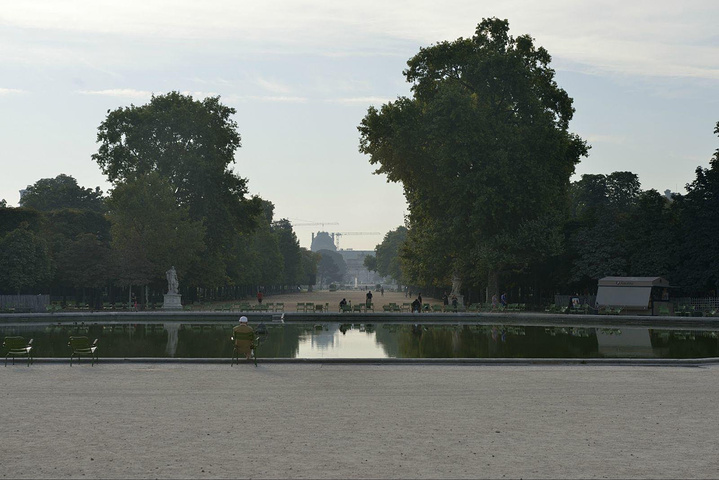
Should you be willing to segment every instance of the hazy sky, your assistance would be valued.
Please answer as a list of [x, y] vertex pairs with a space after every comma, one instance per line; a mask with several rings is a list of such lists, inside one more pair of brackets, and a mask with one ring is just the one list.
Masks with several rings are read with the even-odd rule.
[[[22, 187], [62, 173], [75, 177], [82, 187], [110, 188], [91, 156], [97, 149], [96, 131], [110, 109], [149, 102], [150, 95], [176, 90], [196, 96], [220, 95], [223, 103], [235, 108], [243, 147], [237, 151], [235, 170], [249, 181], [249, 191], [275, 203], [277, 217], [299, 222], [338, 222], [323, 229], [338, 232], [377, 232], [381, 235], [342, 236], [341, 248], [372, 249], [386, 232], [402, 224], [406, 207], [400, 185], [387, 183], [358, 151], [358, 125], [371, 104], [377, 106], [410, 92], [401, 71], [421, 46], [472, 35], [482, 17], [508, 18], [512, 35], [530, 34], [551, 53], [558, 83], [575, 100], [576, 114], [569, 128], [592, 144], [590, 156], [577, 167], [577, 175], [629, 170], [638, 174], [644, 189], [683, 191], [698, 166], [706, 166], [719, 142], [712, 132], [719, 116], [719, 3], [715, 0], [575, 0], [359, 1], [335, 0], [141, 0], [0, 0], [0, 197], [16, 207]], [[311, 232], [322, 227], [297, 227], [302, 246], [309, 246]]]

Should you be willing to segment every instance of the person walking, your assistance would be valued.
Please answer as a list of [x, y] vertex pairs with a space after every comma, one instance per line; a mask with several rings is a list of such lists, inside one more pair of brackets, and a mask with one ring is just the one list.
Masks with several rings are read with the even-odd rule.
[[370, 289], [366, 295], [366, 307], [369, 308], [371, 307], [372, 303], [372, 298], [373, 296], [371, 291]]

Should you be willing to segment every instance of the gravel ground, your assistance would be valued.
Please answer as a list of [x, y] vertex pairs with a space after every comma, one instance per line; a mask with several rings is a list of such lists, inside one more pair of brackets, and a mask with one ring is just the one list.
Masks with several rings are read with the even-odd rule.
[[0, 475], [11, 478], [491, 478], [716, 478], [719, 474], [719, 444], [717, 440], [717, 399], [719, 395], [719, 367], [521, 366], [264, 364], [258, 367], [198, 364], [104, 364], [96, 365], [38, 364], [28, 367], [21, 363], [0, 369], [0, 435], [3, 441], [0, 457]]

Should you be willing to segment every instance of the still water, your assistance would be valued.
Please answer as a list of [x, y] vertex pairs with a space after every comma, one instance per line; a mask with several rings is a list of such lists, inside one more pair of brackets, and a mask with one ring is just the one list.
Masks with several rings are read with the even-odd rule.
[[[324, 323], [320, 324], [269, 324], [259, 328], [261, 341], [257, 353], [260, 358], [451, 358], [695, 358], [719, 357], [719, 331], [691, 331], [638, 328], [603, 328], [477, 325], [347, 324]], [[7, 325], [0, 327], [0, 336], [21, 336], [34, 339], [35, 357], [69, 357], [68, 338], [72, 335], [83, 335], [99, 339], [99, 357], [130, 358], [134, 357], [229, 358], [232, 354], [231, 333], [235, 324], [206, 324], [167, 323], [159, 324], [26, 325]]]

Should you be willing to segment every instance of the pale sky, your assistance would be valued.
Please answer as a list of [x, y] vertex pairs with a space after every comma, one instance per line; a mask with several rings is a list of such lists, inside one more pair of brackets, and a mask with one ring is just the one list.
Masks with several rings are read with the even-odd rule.
[[370, 105], [378, 106], [410, 92], [402, 74], [407, 62], [423, 45], [470, 36], [483, 17], [508, 18], [512, 35], [529, 34], [552, 55], [558, 83], [575, 101], [576, 114], [569, 128], [593, 145], [589, 155], [577, 168], [577, 175], [628, 170], [638, 174], [644, 189], [683, 191], [698, 165], [706, 167], [719, 142], [712, 132], [719, 116], [719, 2], [713, 0], [666, 1], [662, 0], [465, 0], [430, 1], [246, 0], [121, 0], [0, 0], [0, 197], [16, 207], [22, 187], [63, 173], [75, 177], [82, 187], [110, 188], [91, 156], [97, 150], [96, 131], [109, 109], [147, 103], [152, 95], [177, 90], [197, 97], [220, 94], [222, 103], [234, 107], [243, 145], [236, 155], [235, 171], [249, 179], [249, 191], [275, 203], [276, 218], [288, 218], [294, 222], [339, 223], [334, 225], [295, 228], [302, 246], [309, 247], [312, 231], [377, 232], [381, 235], [342, 236], [340, 248], [373, 249], [386, 232], [402, 224], [406, 208], [400, 185], [387, 183], [358, 151], [358, 126]]

